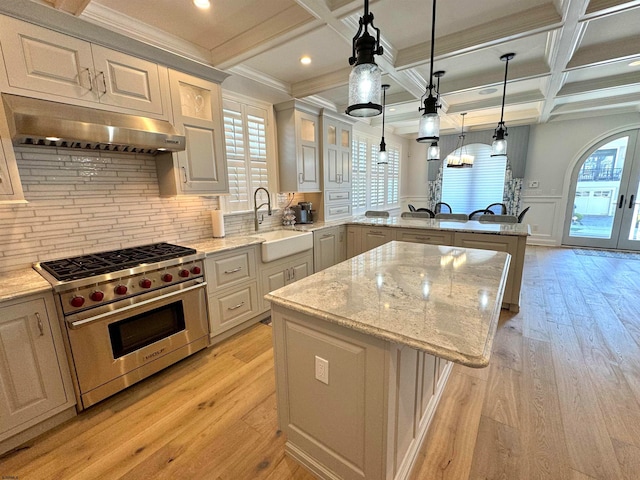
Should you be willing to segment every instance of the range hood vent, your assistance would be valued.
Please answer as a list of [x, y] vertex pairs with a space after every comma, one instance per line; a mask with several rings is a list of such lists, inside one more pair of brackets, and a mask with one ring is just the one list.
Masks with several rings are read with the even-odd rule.
[[33, 146], [49, 146], [97, 151], [110, 151], [126, 153], [140, 153], [153, 154], [164, 151], [181, 151], [185, 149], [185, 137], [179, 134], [169, 122], [145, 117], [117, 113], [37, 99], [5, 94], [1, 94], [7, 116], [12, 141], [14, 145]]

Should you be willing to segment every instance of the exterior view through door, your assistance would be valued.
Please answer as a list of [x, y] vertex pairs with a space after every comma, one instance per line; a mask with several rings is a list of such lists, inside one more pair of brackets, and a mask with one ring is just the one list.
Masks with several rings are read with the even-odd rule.
[[563, 245], [629, 250], [640, 250], [640, 216], [638, 198], [640, 191], [640, 140], [639, 129], [623, 132], [608, 138], [598, 144], [578, 162], [572, 175], [563, 238]]

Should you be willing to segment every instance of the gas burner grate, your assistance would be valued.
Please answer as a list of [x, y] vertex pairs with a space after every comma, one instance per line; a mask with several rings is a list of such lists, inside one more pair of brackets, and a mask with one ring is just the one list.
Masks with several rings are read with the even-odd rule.
[[59, 281], [70, 281], [113, 272], [146, 264], [159, 262], [197, 253], [194, 249], [166, 243], [153, 244], [74, 257], [51, 261], [41, 262], [41, 266], [55, 278]]

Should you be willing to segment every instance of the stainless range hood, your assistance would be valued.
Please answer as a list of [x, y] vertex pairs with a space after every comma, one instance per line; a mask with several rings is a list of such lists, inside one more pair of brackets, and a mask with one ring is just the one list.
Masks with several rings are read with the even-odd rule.
[[140, 116], [129, 115], [31, 98], [6, 94], [1, 94], [8, 121], [13, 144], [27, 146], [51, 146], [95, 150], [103, 150], [130, 153], [148, 153], [153, 154], [163, 151], [185, 151], [185, 137], [179, 134], [169, 122]]

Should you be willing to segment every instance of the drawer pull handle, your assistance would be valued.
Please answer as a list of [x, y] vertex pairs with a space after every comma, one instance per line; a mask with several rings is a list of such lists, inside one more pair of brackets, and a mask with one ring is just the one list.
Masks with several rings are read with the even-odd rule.
[[230, 274], [235, 273], [243, 269], [242, 268], [241, 266], [232, 270], [224, 271], [225, 274]]
[[37, 319], [37, 324], [40, 332], [40, 336], [44, 336], [44, 329], [42, 320], [38, 311], [37, 313], [36, 311], [35, 315]]
[[333, 235], [328, 233], [323, 235], [322, 234], [322, 238], [327, 238], [332, 236]]
[[235, 310], [245, 305], [245, 303], [244, 301], [240, 303], [233, 307], [228, 307], [228, 310], [233, 311], [231, 310]]
[[90, 69], [89, 68], [85, 68], [86, 71], [88, 76], [89, 85], [88, 89], [89, 91], [93, 91], [93, 81]]

